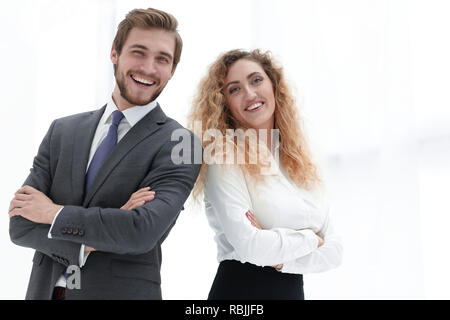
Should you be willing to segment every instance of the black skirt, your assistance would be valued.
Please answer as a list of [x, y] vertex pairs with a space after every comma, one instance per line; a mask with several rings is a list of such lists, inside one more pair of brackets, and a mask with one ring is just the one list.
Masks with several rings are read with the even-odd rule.
[[225, 260], [220, 263], [207, 300], [304, 300], [303, 283], [303, 275], [283, 273], [278, 271], [271, 267], [261, 267], [248, 263], [244, 263], [234, 260]]

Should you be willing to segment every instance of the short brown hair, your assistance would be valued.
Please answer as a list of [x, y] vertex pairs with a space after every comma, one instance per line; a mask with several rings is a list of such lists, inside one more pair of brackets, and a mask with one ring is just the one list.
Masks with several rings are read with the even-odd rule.
[[126, 15], [125, 19], [120, 22], [116, 35], [113, 42], [114, 47], [118, 54], [120, 55], [125, 42], [131, 29], [135, 27], [148, 28], [154, 28], [161, 29], [172, 32], [175, 37], [175, 48], [173, 64], [173, 70], [176, 66], [180, 59], [183, 43], [180, 35], [177, 30], [178, 22], [174, 16], [163, 11], [151, 8], [146, 9], [135, 9], [131, 11]]

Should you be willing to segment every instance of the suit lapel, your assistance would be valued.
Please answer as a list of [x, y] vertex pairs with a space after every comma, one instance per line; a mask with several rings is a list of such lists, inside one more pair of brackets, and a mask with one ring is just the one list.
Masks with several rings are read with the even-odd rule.
[[99, 122], [105, 110], [106, 105], [100, 109], [92, 112], [80, 122], [74, 135], [72, 165], [72, 185], [73, 195], [76, 202], [81, 204], [83, 202], [85, 179], [85, 175], [89, 158], [90, 149], [91, 147], [93, 138]]
[[84, 200], [83, 205], [86, 207], [89, 203], [97, 191], [102, 185], [111, 172], [126, 155], [140, 142], [157, 130], [166, 120], [166, 116], [158, 104], [156, 107], [130, 129], [126, 135], [121, 139], [105, 161], [95, 177], [91, 187]]

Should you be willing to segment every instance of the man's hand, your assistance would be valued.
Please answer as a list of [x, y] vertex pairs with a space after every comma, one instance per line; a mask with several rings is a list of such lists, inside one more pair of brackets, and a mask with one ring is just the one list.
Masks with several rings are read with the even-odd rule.
[[51, 225], [56, 214], [63, 206], [53, 203], [53, 201], [40, 191], [30, 186], [24, 186], [17, 191], [13, 199], [11, 200], [9, 210], [9, 218], [19, 215], [26, 219], [36, 223], [49, 224]]
[[96, 251], [95, 249], [86, 245], [85, 244], [84, 250], [84, 254], [88, 254], [87, 253]]
[[140, 189], [131, 195], [130, 199], [128, 200], [126, 204], [125, 204], [119, 209], [127, 210], [131, 210], [137, 207], [144, 205], [145, 203], [153, 200], [155, 196], [155, 191], [150, 191], [150, 187], [146, 187]]

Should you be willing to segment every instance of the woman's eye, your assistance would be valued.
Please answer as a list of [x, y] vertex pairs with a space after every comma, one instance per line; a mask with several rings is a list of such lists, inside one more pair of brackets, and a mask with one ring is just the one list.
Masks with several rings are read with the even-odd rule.
[[234, 88], [230, 88], [229, 93], [232, 94], [238, 91], [240, 89], [237, 87], [232, 87]]
[[263, 78], [261, 77], [256, 77], [253, 81], [254, 84], [257, 84], [263, 81]]

